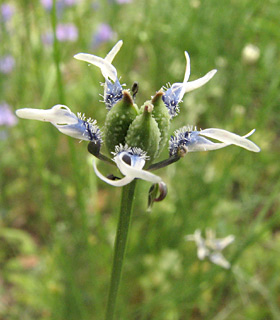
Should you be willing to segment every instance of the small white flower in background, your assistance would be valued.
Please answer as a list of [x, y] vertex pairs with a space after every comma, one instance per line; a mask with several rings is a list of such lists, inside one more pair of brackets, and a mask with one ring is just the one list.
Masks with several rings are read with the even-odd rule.
[[194, 241], [197, 246], [197, 254], [199, 259], [204, 260], [207, 256], [211, 262], [222, 267], [226, 269], [230, 269], [230, 264], [224, 257], [221, 252], [222, 250], [234, 241], [235, 238], [232, 234], [224, 238], [216, 238], [215, 232], [213, 230], [209, 229], [206, 230], [206, 238], [204, 239], [201, 235], [201, 230], [197, 229], [193, 235], [188, 235], [184, 237], [188, 241]]
[[201, 4], [202, 3], [198, 0], [191, 0], [190, 2], [190, 6], [195, 9], [199, 8]]
[[255, 64], [258, 60], [260, 56], [260, 50], [256, 45], [250, 44], [248, 44], [243, 48], [242, 53], [242, 59], [244, 63], [249, 64]]

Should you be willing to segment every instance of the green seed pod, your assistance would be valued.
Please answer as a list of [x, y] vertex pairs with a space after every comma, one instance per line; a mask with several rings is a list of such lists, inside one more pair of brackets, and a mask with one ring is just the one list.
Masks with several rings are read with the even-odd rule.
[[164, 92], [161, 90], [156, 93], [156, 94], [151, 101], [154, 106], [154, 108], [152, 112], [152, 114], [158, 125], [159, 130], [161, 135], [160, 139], [158, 152], [157, 157], [160, 153], [163, 149], [167, 142], [169, 138], [169, 133], [168, 135], [170, 124], [170, 116], [167, 108], [163, 102], [162, 100], [162, 96]]
[[104, 138], [106, 146], [109, 152], [115, 152], [115, 146], [121, 144], [125, 145], [125, 139], [129, 127], [133, 121], [139, 113], [138, 107], [134, 104], [131, 96], [128, 91], [123, 91], [123, 96], [122, 100], [115, 105], [108, 113], [106, 117], [105, 125], [104, 130]]
[[142, 108], [143, 112], [137, 116], [130, 126], [126, 138], [126, 143], [131, 147], [137, 147], [148, 153], [147, 154], [150, 158], [147, 163], [151, 163], [157, 154], [160, 140], [160, 133], [157, 122], [155, 120], [152, 115], [153, 110], [154, 106], [150, 102], [146, 102]]

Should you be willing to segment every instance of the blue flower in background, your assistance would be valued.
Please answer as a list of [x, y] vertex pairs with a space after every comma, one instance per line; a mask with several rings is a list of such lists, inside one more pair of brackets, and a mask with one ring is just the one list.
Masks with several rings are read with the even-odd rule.
[[67, 24], [58, 24], [56, 30], [56, 36], [58, 40], [58, 41], [63, 42], [67, 41], [74, 42], [78, 39], [78, 30], [76, 26], [74, 24], [70, 23], [65, 23]]
[[12, 17], [14, 15], [15, 9], [13, 5], [8, 3], [3, 3], [1, 6], [1, 17], [4, 22], [8, 22]]
[[1, 57], [0, 58], [0, 72], [4, 74], [8, 74], [12, 72], [14, 68], [15, 64], [15, 60], [13, 56], [11, 55], [6, 55]]
[[[76, 26], [74, 24], [70, 23], [65, 23], [67, 24], [58, 24], [56, 28], [56, 36], [58, 41], [61, 42], [75, 42], [78, 38], [78, 30]], [[42, 42], [46, 45], [52, 45], [53, 43], [53, 34], [51, 31], [47, 31], [41, 35]]]
[[130, 3], [133, 1], [131, 0], [117, 0], [115, 1], [119, 4], [123, 4]]
[[11, 109], [11, 108], [6, 102], [2, 102], [0, 105], [0, 126], [7, 126], [9, 127], [13, 126], [17, 124], [18, 120]]
[[[56, 1], [57, 10], [61, 10], [65, 7], [70, 7], [76, 4], [77, 2], [77, 0], [60, 0]], [[43, 7], [47, 10], [52, 10], [53, 0], [41, 0], [41, 3]]]
[[96, 47], [103, 43], [105, 43], [111, 41], [115, 36], [115, 34], [112, 29], [110, 25], [105, 23], [102, 23], [97, 26], [97, 29], [93, 35], [92, 44], [93, 47]]

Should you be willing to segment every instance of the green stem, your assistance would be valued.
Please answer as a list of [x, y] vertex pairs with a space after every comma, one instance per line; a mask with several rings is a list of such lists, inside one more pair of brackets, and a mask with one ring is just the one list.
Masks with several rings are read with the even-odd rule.
[[126, 247], [132, 209], [132, 206], [134, 198], [134, 193], [136, 184], [136, 180], [133, 180], [131, 183], [123, 187], [120, 211], [118, 224], [116, 236], [115, 241], [114, 253], [113, 264], [111, 275], [111, 280], [105, 318], [107, 320], [113, 320], [114, 315], [115, 311], [116, 302], [119, 286], [121, 278], [122, 270]]

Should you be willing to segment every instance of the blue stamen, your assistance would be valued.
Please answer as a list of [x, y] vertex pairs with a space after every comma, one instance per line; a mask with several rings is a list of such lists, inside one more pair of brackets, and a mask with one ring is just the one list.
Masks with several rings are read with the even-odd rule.
[[122, 87], [118, 79], [113, 83], [108, 79], [107, 80], [106, 78], [104, 88], [105, 86], [104, 95], [104, 101], [106, 105], [106, 107], [109, 111], [119, 100], [121, 100], [123, 96], [122, 90]]

